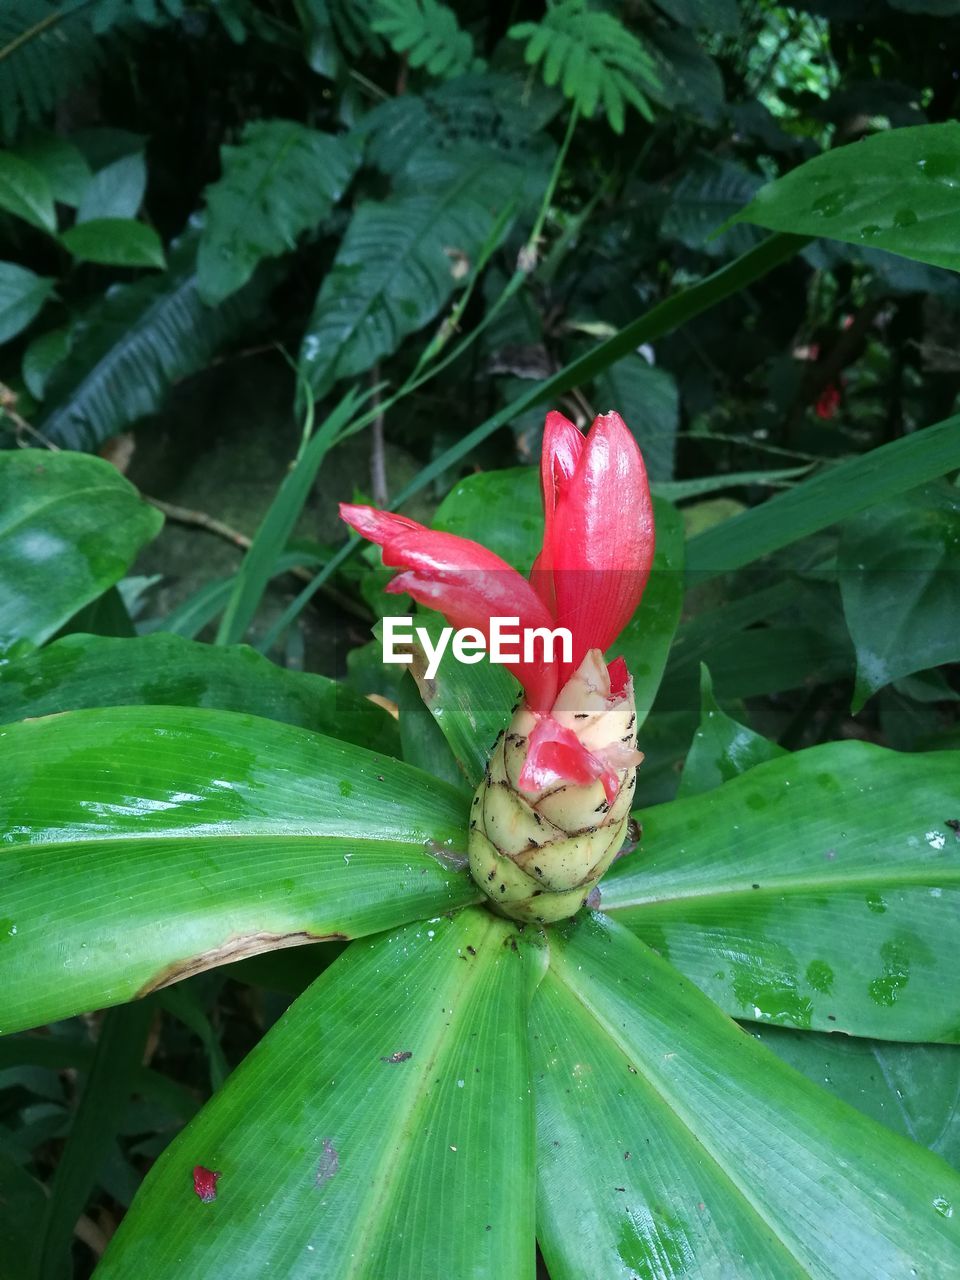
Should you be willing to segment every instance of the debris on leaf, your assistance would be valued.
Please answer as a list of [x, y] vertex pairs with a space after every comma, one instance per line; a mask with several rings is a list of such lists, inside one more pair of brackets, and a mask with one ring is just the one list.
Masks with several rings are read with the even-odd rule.
[[221, 1176], [221, 1171], [213, 1171], [203, 1166], [198, 1165], [193, 1168], [192, 1174], [194, 1191], [203, 1203], [210, 1203], [217, 1199], [217, 1182]]
[[411, 1051], [398, 1051], [388, 1056], [380, 1058], [382, 1062], [390, 1064], [395, 1064], [407, 1061], [413, 1056]]
[[316, 1174], [316, 1185], [321, 1186], [335, 1176], [339, 1170], [339, 1154], [333, 1145], [330, 1138], [322, 1138], [322, 1152]]

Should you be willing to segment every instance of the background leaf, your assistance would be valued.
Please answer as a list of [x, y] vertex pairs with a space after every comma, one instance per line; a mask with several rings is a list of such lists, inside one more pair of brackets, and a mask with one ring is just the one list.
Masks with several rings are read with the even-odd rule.
[[10, 152], [0, 151], [0, 209], [4, 209], [34, 226], [52, 233], [56, 232], [56, 216], [51, 189], [44, 175], [29, 162]]
[[40, 311], [56, 286], [56, 281], [51, 278], [38, 276], [34, 272], [10, 262], [0, 262], [0, 343], [10, 340], [28, 326]]
[[685, 762], [678, 790], [678, 797], [699, 794], [714, 788], [759, 764], [786, 754], [783, 748], [730, 717], [721, 709], [715, 698], [709, 671], [705, 664], [701, 664], [701, 695], [700, 722]]
[[80, 608], [121, 578], [141, 546], [157, 534], [164, 520], [157, 510], [145, 504], [130, 484], [108, 463], [100, 459], [25, 449], [0, 456], [0, 652], [20, 641], [42, 644]]
[[289, 251], [303, 232], [317, 228], [343, 194], [361, 160], [358, 141], [352, 136], [336, 137], [286, 119], [248, 122], [238, 145], [222, 147], [222, 177], [204, 191], [207, 208], [197, 259], [200, 294], [204, 301], [215, 306], [247, 283], [261, 259]]
[[960, 252], [950, 228], [956, 212], [956, 190], [960, 182], [960, 123], [951, 122], [888, 130], [821, 154], [763, 188], [739, 218], [770, 229], [824, 237], [889, 250], [920, 262], [960, 270]]
[[61, 241], [71, 254], [79, 260], [114, 266], [129, 267], [165, 267], [165, 258], [161, 241], [153, 228], [130, 218], [104, 217], [78, 223], [61, 235]]
[[889, 683], [914, 672], [960, 660], [960, 491], [946, 483], [927, 487], [860, 514], [845, 525], [838, 553], [839, 579], [845, 617], [857, 651], [857, 677], [852, 709], [856, 712], [871, 695]]

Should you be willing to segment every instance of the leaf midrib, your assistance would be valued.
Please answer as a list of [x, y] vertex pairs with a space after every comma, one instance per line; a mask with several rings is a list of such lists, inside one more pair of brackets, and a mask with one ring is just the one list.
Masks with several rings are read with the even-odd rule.
[[711, 1146], [691, 1124], [686, 1113], [647, 1072], [642, 1062], [620, 1037], [615, 1027], [593, 1007], [567, 978], [564, 972], [566, 965], [551, 963], [550, 970], [595, 1023], [606, 1033], [611, 1042], [624, 1058], [627, 1065], [640, 1073], [648, 1089], [659, 1098], [687, 1134], [691, 1145], [702, 1150], [712, 1162], [719, 1175], [741, 1199], [749, 1211], [766, 1226], [773, 1239], [791, 1259], [800, 1274], [807, 1276], [812, 1275], [784, 1239], [775, 1225], [754, 1202], [747, 1190], [734, 1175], [734, 1171], [718, 1158]]

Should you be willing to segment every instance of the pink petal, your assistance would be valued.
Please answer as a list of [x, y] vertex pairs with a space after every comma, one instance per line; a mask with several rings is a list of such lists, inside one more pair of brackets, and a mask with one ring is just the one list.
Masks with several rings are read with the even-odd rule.
[[[387, 589], [392, 592], [407, 592], [420, 603], [441, 612], [454, 628], [476, 627], [489, 639], [491, 617], [519, 618], [517, 631], [539, 627], [554, 628], [553, 619], [531, 585], [519, 573], [491, 551], [477, 543], [452, 534], [433, 531], [409, 519], [369, 507], [341, 503], [341, 517], [370, 540], [382, 545], [385, 565], [406, 570], [395, 577]], [[529, 705], [536, 711], [548, 711], [556, 694], [559, 664], [517, 662], [505, 664], [524, 687]]]
[[570, 628], [573, 636], [573, 662], [560, 671], [561, 686], [590, 648], [608, 649], [632, 616], [640, 600], [649, 575], [654, 549], [654, 528], [652, 504], [643, 460], [635, 439], [618, 413], [599, 415], [590, 430], [572, 480], [562, 489], [554, 516], [551, 539], [557, 624]]
[[538, 594], [552, 613], [555, 607], [555, 594], [553, 580], [553, 554], [552, 549], [554, 514], [560, 497], [572, 480], [585, 443], [583, 436], [575, 424], [557, 411], [547, 413], [543, 435], [541, 459], [541, 487], [544, 512], [544, 529], [543, 546], [531, 569], [530, 580]]
[[585, 748], [574, 732], [549, 716], [541, 716], [530, 735], [528, 752], [518, 780], [520, 789], [532, 794], [562, 783], [586, 785], [600, 777], [607, 801], [612, 804], [618, 792], [620, 780], [615, 769]]

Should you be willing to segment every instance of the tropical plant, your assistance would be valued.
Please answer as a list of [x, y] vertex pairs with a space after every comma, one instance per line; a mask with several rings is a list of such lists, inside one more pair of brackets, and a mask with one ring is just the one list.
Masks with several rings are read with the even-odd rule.
[[[945, 4], [783, 8], [697, 0], [497, 6], [422, 0], [11, 0], [0, 15], [0, 429], [0, 1280], [189, 1276], [778, 1277], [950, 1276], [960, 1268], [960, 1013], [957, 1005], [960, 465], [956, 204], [960, 129]], [[572, 631], [565, 661], [463, 662], [440, 644], [447, 622], [483, 633], [498, 614]], [[392, 616], [411, 611], [416, 604], [406, 663], [382, 663]]]

